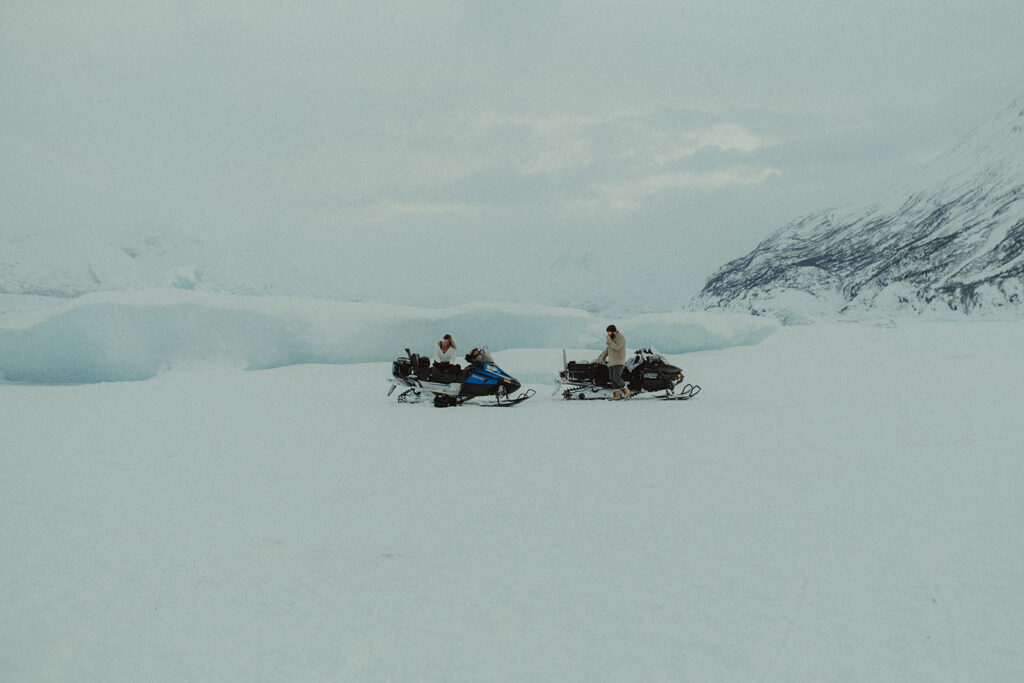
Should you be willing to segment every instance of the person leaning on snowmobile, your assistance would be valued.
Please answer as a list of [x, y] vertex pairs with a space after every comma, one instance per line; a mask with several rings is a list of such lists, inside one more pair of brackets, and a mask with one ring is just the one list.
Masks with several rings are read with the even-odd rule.
[[452, 338], [451, 334], [445, 334], [442, 340], [439, 341], [434, 355], [434, 365], [442, 372], [448, 372], [453, 371], [454, 367], [452, 361], [455, 361], [457, 348]]
[[606, 328], [606, 348], [599, 357], [597, 363], [607, 362], [609, 369], [609, 379], [614, 389], [612, 400], [619, 400], [623, 398], [629, 398], [631, 392], [621, 377], [625, 365], [626, 345], [624, 336], [617, 331], [616, 327], [613, 323]]

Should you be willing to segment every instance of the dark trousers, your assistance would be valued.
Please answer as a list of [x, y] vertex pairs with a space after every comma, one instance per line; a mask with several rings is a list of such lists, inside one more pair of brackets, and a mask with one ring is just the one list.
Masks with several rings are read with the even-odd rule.
[[609, 379], [612, 386], [617, 389], [622, 389], [625, 385], [625, 384], [621, 377], [624, 367], [623, 365], [615, 365], [613, 366], [609, 366]]

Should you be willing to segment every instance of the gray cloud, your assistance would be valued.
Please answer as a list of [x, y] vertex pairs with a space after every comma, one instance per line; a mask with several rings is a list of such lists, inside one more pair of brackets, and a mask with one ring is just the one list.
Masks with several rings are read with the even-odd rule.
[[690, 259], [678, 287], [691, 290], [723, 260], [739, 254], [781, 223], [800, 214], [872, 194], [1003, 107], [1024, 85], [1018, 42], [1024, 7], [1012, 2], [823, 3], [800, 0], [769, 5], [729, 0], [720, 3], [502, 2], [95, 3], [63, 5], [14, 1], [0, 11], [0, 230], [177, 230], [225, 240], [287, 239], [326, 262], [345, 261], [371, 279], [399, 235], [462, 244], [469, 250], [520, 240], [520, 255], [541, 242], [555, 253], [602, 230], [609, 242], [634, 229], [660, 235]]

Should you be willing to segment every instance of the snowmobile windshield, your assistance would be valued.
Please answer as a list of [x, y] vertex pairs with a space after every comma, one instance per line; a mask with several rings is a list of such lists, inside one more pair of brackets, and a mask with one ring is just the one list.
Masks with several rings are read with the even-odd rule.
[[495, 363], [494, 359], [486, 347], [474, 349], [470, 354], [467, 355], [466, 360], [471, 363]]

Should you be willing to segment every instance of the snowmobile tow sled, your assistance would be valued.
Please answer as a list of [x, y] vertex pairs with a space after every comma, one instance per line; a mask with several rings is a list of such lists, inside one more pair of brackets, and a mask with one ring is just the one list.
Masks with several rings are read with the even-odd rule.
[[456, 365], [450, 368], [432, 367], [428, 358], [412, 353], [406, 348], [406, 356], [397, 358], [393, 363], [388, 397], [400, 386], [407, 388], [396, 397], [399, 403], [416, 403], [431, 400], [437, 408], [460, 405], [476, 398], [493, 398], [493, 401], [473, 405], [504, 407], [516, 405], [536, 394], [533, 389], [528, 389], [513, 398], [512, 393], [520, 389], [521, 383], [496, 365], [493, 358], [485, 347], [472, 350], [465, 358], [470, 365], [463, 370]]
[[[636, 350], [633, 356], [626, 362], [622, 375], [623, 380], [629, 388], [632, 397], [649, 392], [666, 392], [656, 398], [660, 400], [688, 400], [696, 396], [702, 389], [697, 385], [683, 383], [683, 373], [679, 367], [667, 363], [663, 357], [651, 348]], [[614, 389], [610, 384], [608, 366], [592, 361], [566, 361], [563, 349], [563, 368], [556, 381], [556, 393], [560, 392], [564, 399], [612, 399]]]

